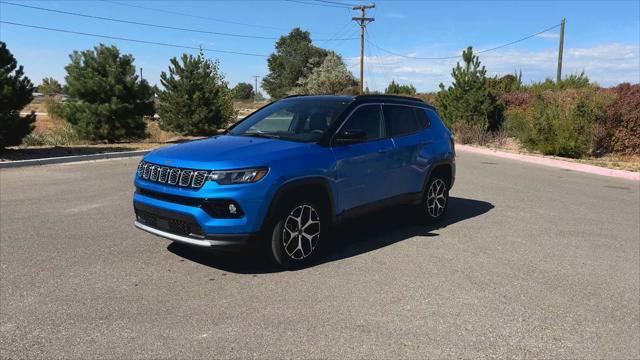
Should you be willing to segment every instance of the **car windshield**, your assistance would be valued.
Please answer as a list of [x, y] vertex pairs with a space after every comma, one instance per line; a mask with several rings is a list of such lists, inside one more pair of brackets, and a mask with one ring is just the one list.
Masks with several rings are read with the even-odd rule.
[[329, 127], [345, 109], [350, 101], [333, 99], [321, 99], [293, 98], [279, 101], [269, 105], [244, 119], [244, 120], [229, 131], [230, 135], [261, 137], [306, 142], [315, 142], [319, 140]]

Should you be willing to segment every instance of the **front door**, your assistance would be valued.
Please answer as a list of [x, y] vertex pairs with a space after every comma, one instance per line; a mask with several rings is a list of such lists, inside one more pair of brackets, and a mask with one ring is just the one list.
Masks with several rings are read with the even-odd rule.
[[386, 137], [386, 131], [380, 105], [374, 104], [368, 104], [357, 108], [346, 121], [337, 135], [345, 131], [354, 130], [366, 132], [367, 136], [363, 142], [343, 145], [334, 145], [332, 149], [336, 160], [336, 169], [338, 180], [338, 213], [358, 206], [367, 204], [390, 197], [389, 177], [390, 173], [389, 158], [394, 146], [392, 140]]

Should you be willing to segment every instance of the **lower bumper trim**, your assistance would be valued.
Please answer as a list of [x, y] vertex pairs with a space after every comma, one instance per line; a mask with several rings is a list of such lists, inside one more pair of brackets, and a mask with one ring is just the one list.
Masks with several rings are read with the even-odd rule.
[[211, 234], [207, 235], [202, 239], [197, 239], [167, 232], [148, 226], [137, 221], [134, 222], [135, 226], [140, 229], [149, 233], [166, 238], [171, 240], [201, 247], [229, 249], [245, 247], [249, 247], [252, 239], [257, 237], [253, 234], [225, 234], [215, 235]]

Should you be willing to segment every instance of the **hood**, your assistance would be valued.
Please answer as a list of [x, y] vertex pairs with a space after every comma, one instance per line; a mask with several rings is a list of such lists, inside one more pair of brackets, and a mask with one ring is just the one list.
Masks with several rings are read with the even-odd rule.
[[192, 141], [186, 143], [169, 146], [158, 149], [148, 154], [144, 160], [163, 165], [196, 169], [229, 169], [259, 166], [267, 166], [272, 161], [281, 157], [290, 156], [292, 151], [304, 151], [308, 148], [309, 144], [274, 139], [240, 136], [222, 135], [205, 139]]

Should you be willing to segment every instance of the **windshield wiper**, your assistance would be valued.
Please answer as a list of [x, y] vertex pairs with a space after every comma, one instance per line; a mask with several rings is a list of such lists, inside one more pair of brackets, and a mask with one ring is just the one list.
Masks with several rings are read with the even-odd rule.
[[269, 133], [258, 132], [246, 133], [246, 132], [240, 135], [242, 135], [256, 137], [270, 138], [279, 139], [281, 138], [281, 136]]

